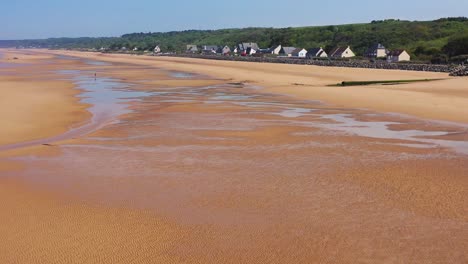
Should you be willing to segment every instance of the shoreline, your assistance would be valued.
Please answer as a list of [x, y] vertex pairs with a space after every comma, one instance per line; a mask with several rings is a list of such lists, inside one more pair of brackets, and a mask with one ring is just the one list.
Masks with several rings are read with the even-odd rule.
[[[179, 58], [140, 56], [121, 54], [98, 54], [89, 52], [40, 50], [39, 52], [47, 54], [60, 54], [111, 62], [122, 62], [145, 66], [151, 66], [173, 70], [206, 75], [223, 79], [230, 82], [240, 82], [262, 87], [265, 91], [280, 94], [286, 94], [309, 100], [319, 100], [338, 107], [367, 109], [378, 112], [399, 113], [413, 116], [424, 119], [468, 123], [468, 93], [468, 83], [465, 78], [455, 77], [449, 77], [444, 73], [402, 71], [398, 70], [365, 69], [295, 65], [288, 65], [267, 63], [223, 61]], [[399, 80], [404, 79], [433, 79], [445, 79], [429, 83], [413, 83], [389, 86], [381, 85], [371, 85], [363, 87], [330, 87], [329, 85], [345, 81]]]

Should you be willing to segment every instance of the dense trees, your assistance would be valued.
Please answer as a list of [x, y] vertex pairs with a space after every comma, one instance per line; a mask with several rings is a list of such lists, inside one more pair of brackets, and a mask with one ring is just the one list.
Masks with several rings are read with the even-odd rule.
[[468, 32], [467, 34], [459, 36], [453, 37], [449, 40], [447, 44], [443, 47], [444, 52], [450, 56], [468, 55]]

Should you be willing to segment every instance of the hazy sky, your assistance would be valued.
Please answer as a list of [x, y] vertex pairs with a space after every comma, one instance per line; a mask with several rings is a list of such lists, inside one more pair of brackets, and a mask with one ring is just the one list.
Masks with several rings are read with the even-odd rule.
[[395, 18], [411, 20], [429, 20], [442, 17], [468, 15], [468, 0], [349, 0], [323, 0], [319, 1], [307, 0], [286, 1], [266, 0], [206, 1], [164, 0], [124, 0], [0, 0], [0, 39], [11, 39], [90, 36], [118, 36], [125, 33], [142, 32], [160, 32], [191, 29], [213, 29], [247, 27], [251, 26], [272, 27], [304, 26], [367, 22], [378, 19]]

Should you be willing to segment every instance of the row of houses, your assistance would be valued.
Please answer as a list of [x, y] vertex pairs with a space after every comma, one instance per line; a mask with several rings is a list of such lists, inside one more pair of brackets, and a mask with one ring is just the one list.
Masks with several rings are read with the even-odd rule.
[[[205, 45], [200, 48], [196, 45], [187, 45], [186, 53], [201, 53], [207, 55], [211, 55], [215, 54], [226, 55], [254, 56], [257, 54], [271, 54], [280, 57], [305, 58], [309, 59], [330, 58], [351, 58], [356, 56], [349, 46], [345, 47], [338, 47], [333, 49], [328, 53], [321, 47], [307, 49], [303, 48], [277, 46], [265, 49], [260, 48], [257, 43], [241, 43], [232, 48], [228, 46]], [[381, 44], [375, 44], [366, 51], [365, 57], [378, 59], [381, 58], [385, 58], [390, 62], [410, 61], [410, 55], [404, 50], [388, 50]], [[161, 52], [157, 46], [158, 52]]]

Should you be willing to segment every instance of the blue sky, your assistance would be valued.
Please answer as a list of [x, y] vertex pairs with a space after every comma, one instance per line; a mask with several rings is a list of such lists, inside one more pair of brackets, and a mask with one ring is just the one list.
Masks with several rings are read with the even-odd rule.
[[429, 20], [442, 17], [468, 15], [468, 0], [388, 0], [384, 1], [368, 0], [323, 0], [319, 1], [305, 0], [288, 1], [266, 0], [204, 1], [165, 0], [124, 0], [0, 0], [1, 13], [0, 20], [0, 39], [18, 39], [31, 38], [97, 36], [118, 36], [125, 33], [142, 32], [163, 32], [176, 30], [234, 28], [254, 26], [271, 27], [306, 26], [367, 22], [378, 19], [395, 18], [411, 20]]

